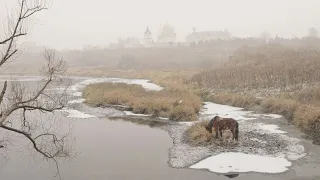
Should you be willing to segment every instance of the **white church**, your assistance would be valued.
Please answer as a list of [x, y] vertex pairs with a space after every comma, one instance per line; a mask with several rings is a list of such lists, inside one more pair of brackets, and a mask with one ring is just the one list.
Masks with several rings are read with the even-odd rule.
[[154, 40], [153, 36], [148, 26], [146, 30], [144, 33], [144, 38], [142, 41], [144, 46], [147, 47], [159, 46], [163, 46], [174, 45], [172, 44], [176, 43], [176, 33], [174, 32], [174, 28], [168, 24], [165, 24], [160, 28], [159, 33], [156, 40]]

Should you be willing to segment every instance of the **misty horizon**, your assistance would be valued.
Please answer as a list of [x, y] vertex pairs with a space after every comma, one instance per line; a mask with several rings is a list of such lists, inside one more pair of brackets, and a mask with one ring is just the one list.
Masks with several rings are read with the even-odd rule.
[[[177, 41], [185, 41], [186, 36], [191, 33], [194, 27], [198, 31], [222, 31], [226, 28], [233, 36], [240, 37], [255, 37], [266, 31], [270, 33], [273, 37], [277, 35], [281, 37], [289, 38], [294, 37], [302, 37], [308, 35], [308, 28], [314, 27], [318, 29], [320, 24], [317, 20], [320, 16], [317, 7], [320, 7], [320, 2], [315, 0], [302, 1], [294, 0], [268, 1], [244, 0], [240, 2], [236, 1], [212, 1], [204, 0], [196, 2], [174, 1], [165, 0], [159, 1], [148, 1], [144, 0], [132, 1], [125, 0], [115, 1], [103, 1], [99, 0], [85, 1], [67, 0], [69, 1], [55, 0], [49, 1], [49, 9], [38, 14], [29, 26], [29, 36], [24, 40], [34, 42], [39, 46], [47, 46], [59, 49], [82, 49], [85, 45], [101, 46], [105, 46], [113, 42], [117, 42], [118, 38], [134, 37], [143, 38], [143, 34], [148, 26], [155, 40], [159, 32], [160, 26], [167, 23], [174, 27], [177, 37]], [[0, 4], [0, 9], [1, 25], [6, 22], [6, 16], [11, 9], [16, 8], [17, 1], [3, 0]]]

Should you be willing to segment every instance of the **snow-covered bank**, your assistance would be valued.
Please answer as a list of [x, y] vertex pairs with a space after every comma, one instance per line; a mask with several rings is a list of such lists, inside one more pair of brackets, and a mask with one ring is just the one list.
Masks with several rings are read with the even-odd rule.
[[87, 114], [78, 110], [72, 109], [65, 108], [67, 109], [63, 109], [59, 111], [67, 112], [69, 114], [65, 117], [74, 118], [78, 118], [82, 119], [89, 118], [94, 118], [98, 116]]
[[150, 82], [149, 80], [141, 79], [131, 79], [113, 78], [91, 78], [93, 79], [88, 79], [75, 84], [69, 88], [73, 91], [73, 95], [76, 96], [82, 96], [82, 89], [86, 87], [87, 85], [92, 84], [105, 82], [118, 83], [135, 84], [140, 85], [147, 90], [160, 91], [163, 89], [161, 86], [155, 84]]
[[190, 168], [197, 169], [207, 169], [213, 172], [221, 173], [238, 172], [249, 172], [272, 173], [280, 173], [288, 170], [292, 163], [284, 158], [278, 157], [271, 157], [248, 154], [230, 152], [228, 153], [222, 153], [208, 158], [198, 163], [191, 166]]
[[[224, 117], [230, 117], [238, 120], [240, 129], [240, 140], [238, 145], [229, 147], [216, 147], [211, 151], [212, 156], [199, 162], [190, 166], [190, 168], [201, 169], [207, 169], [213, 172], [221, 173], [236, 172], [250, 172], [273, 173], [278, 173], [286, 171], [293, 164], [288, 160], [295, 161], [305, 156], [304, 147], [300, 143], [300, 139], [289, 137], [285, 131], [279, 130], [279, 126], [276, 124], [271, 124], [261, 123], [260, 121], [265, 120], [266, 122], [271, 119], [278, 119], [283, 117], [278, 115], [268, 114], [269, 115], [260, 114], [256, 114], [250, 111], [244, 111], [240, 108], [217, 104], [209, 102], [206, 102], [204, 108], [200, 114], [202, 118], [200, 119], [209, 119], [217, 115]], [[253, 162], [259, 162], [258, 164]]]
[[[133, 79], [113, 78], [91, 78], [89, 79], [84, 79], [84, 80], [77, 83], [68, 88], [67, 90], [70, 94], [71, 95], [75, 97], [81, 97], [82, 95], [82, 90], [88, 85], [98, 83], [107, 82], [118, 83], [135, 84], [140, 85], [147, 90], [160, 91], [164, 88], [160, 86], [150, 82], [149, 80], [141, 79]], [[96, 116], [88, 114], [81, 114], [75, 110], [66, 110], [69, 111], [72, 115], [67, 116], [70, 117], [89, 118], [96, 117]], [[78, 104], [82, 103], [86, 100], [82, 98], [78, 98], [80, 99], [75, 99], [68, 101], [68, 104]], [[128, 111], [124, 112], [128, 115], [136, 115], [133, 113]], [[58, 88], [54, 89], [58, 91], [62, 89], [61, 87], [57, 87]], [[138, 114], [138, 116], [143, 116], [145, 115]]]

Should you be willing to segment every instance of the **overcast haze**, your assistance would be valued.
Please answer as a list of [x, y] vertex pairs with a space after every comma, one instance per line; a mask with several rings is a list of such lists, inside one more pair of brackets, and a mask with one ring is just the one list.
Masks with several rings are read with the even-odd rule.
[[[67, 48], [81, 48], [87, 44], [104, 46], [111, 42], [116, 42], [118, 37], [136, 36], [142, 38], [147, 25], [155, 37], [158, 33], [160, 25], [167, 22], [174, 27], [179, 41], [185, 41], [185, 36], [191, 32], [193, 27], [196, 27], [197, 31], [208, 30], [222, 30], [226, 28], [235, 36], [257, 36], [264, 31], [269, 31], [273, 36], [277, 34], [284, 37], [303, 36], [307, 34], [307, 29], [310, 27], [320, 28], [320, 0], [314, 0], [218, 0], [121, 0], [50, 0], [50, 9], [38, 14], [34, 25], [30, 27], [30, 34], [27, 40], [36, 42], [39, 45], [47, 45], [58, 49]], [[17, 0], [0, 0], [0, 18], [5, 19], [6, 10], [12, 8], [17, 4]]]

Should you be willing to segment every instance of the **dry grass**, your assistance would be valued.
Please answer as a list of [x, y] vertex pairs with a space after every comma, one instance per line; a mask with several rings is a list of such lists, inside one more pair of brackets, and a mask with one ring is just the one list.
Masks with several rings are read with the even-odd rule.
[[246, 108], [244, 109], [249, 109], [256, 106], [260, 105], [260, 100], [250, 95], [233, 94], [229, 93], [218, 93], [214, 95], [213, 94], [210, 98], [210, 102], [211, 101], [222, 104], [227, 104], [232, 106], [241, 107]]
[[277, 88], [283, 91], [294, 88], [302, 88], [302, 84], [308, 84], [317, 83], [320, 78], [320, 65], [319, 61], [320, 57], [320, 52], [312, 50], [302, 49], [293, 49], [282, 47], [283, 46], [271, 48], [273, 45], [256, 48], [245, 48], [237, 51], [224, 66], [211, 70], [205, 71], [194, 76], [191, 81], [199, 86], [212, 87], [219, 89], [229, 89], [238, 91], [267, 88], [268, 89], [273, 88]]
[[299, 103], [295, 101], [290, 99], [280, 98], [265, 98], [267, 99], [263, 99], [261, 103], [262, 109], [263, 112], [267, 113], [271, 113], [280, 114], [287, 118], [290, 122], [291, 121], [294, 119], [294, 113], [298, 108], [300, 105]]
[[[197, 119], [197, 113], [199, 112], [202, 105], [202, 102], [200, 98], [191, 92], [186, 91], [174, 90], [171, 89], [159, 91], [146, 91], [142, 86], [138, 85], [129, 85], [122, 83], [99, 83], [95, 84], [89, 85], [83, 90], [83, 96], [86, 100], [86, 103], [92, 106], [100, 106], [104, 104], [121, 105], [128, 105], [133, 108], [133, 113], [147, 114], [151, 114], [157, 117], [167, 117], [173, 120], [178, 121], [193, 121]], [[175, 104], [181, 100], [183, 102], [180, 104]]]
[[[296, 125], [307, 134], [312, 138], [320, 137], [320, 110], [319, 106], [317, 106], [310, 104], [306, 104], [302, 103], [297, 100], [283, 97], [284, 96], [276, 97], [259, 99], [255, 97], [236, 94], [226, 94], [228, 93], [221, 94], [219, 93], [213, 96], [212, 95], [212, 100], [222, 104], [226, 104], [234, 106], [243, 107], [249, 110], [259, 111], [263, 113], [271, 113], [283, 115], [288, 120]], [[299, 98], [297, 95], [296, 97], [298, 100]]]
[[185, 134], [187, 143], [193, 146], [204, 146], [212, 144], [213, 139], [214, 139], [213, 135], [206, 130], [205, 127], [208, 124], [209, 120], [205, 120], [207, 121], [202, 121], [195, 123], [186, 130]]
[[[308, 134], [312, 136], [320, 136], [320, 88], [317, 87], [320, 77], [320, 52], [313, 50], [301, 49], [292, 49], [282, 46], [268, 45], [254, 48], [243, 48], [238, 50], [230, 59], [230, 61], [223, 66], [212, 70], [199, 73], [191, 78], [188, 83], [197, 88], [208, 89], [216, 93], [214, 94], [210, 93], [206, 95], [207, 99], [218, 103], [231, 105], [241, 107], [252, 110], [257, 110], [266, 113], [273, 113], [282, 115], [295, 124]], [[258, 99], [257, 96], [263, 96]]]
[[200, 72], [199, 70], [108, 70], [104, 68], [73, 68], [69, 69], [68, 73], [72, 75], [85, 76], [102, 77], [100, 76], [107, 77], [129, 78], [140, 79], [151, 79], [154, 83], [162, 86], [168, 88], [175, 90], [190, 90], [189, 84], [184, 83], [194, 75]]

